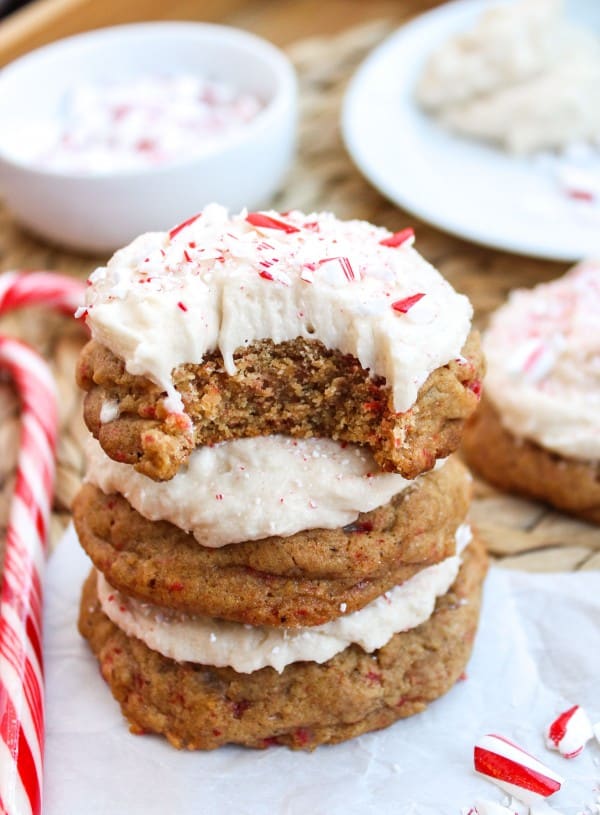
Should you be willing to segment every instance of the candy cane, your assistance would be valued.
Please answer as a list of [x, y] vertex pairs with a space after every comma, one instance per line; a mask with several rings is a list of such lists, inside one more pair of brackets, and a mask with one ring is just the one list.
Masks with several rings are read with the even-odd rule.
[[534, 757], [510, 741], [499, 735], [489, 734], [480, 739], [474, 749], [474, 762], [475, 770], [486, 777], [514, 797], [532, 806], [539, 804], [542, 800], [560, 789], [564, 782], [563, 778]]
[[45, 271], [26, 272], [18, 271], [9, 271], [0, 275], [0, 314], [7, 311], [26, 306], [40, 304], [57, 309], [72, 316], [78, 306], [83, 302], [83, 283], [78, 279]]
[[[42, 579], [48, 523], [53, 491], [57, 421], [56, 396], [51, 373], [42, 359], [24, 344], [14, 339], [0, 337], [0, 367], [10, 372], [21, 399], [21, 438], [13, 500], [8, 524], [0, 609], [0, 812], [4, 815], [39, 815], [41, 811], [44, 710], [42, 652]], [[13, 272], [0, 275], [0, 313], [21, 306], [44, 303], [71, 313], [83, 295], [83, 285], [75, 280], [46, 272], [27, 274]]]

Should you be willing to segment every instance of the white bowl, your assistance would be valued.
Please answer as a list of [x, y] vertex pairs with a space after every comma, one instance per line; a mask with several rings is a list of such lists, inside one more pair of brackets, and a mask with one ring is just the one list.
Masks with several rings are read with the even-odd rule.
[[[271, 44], [239, 29], [200, 23], [147, 23], [102, 29], [61, 40], [18, 59], [0, 73], [0, 192], [19, 222], [44, 238], [78, 249], [102, 252], [120, 247], [142, 232], [166, 229], [216, 200], [233, 210], [265, 206], [281, 182], [294, 152], [296, 132], [297, 94], [295, 74], [287, 58]], [[102, 82], [164, 72], [207, 74], [258, 96], [267, 104], [252, 121], [225, 138], [212, 152], [151, 168], [97, 175], [46, 170], [26, 163], [10, 145], [10, 124], [39, 127], [41, 121], [54, 118], [64, 101], [65, 93], [79, 82]]]

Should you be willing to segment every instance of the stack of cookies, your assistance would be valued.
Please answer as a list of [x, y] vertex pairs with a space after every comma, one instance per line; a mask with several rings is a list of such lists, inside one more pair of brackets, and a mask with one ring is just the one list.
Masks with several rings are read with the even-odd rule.
[[79, 358], [78, 382], [87, 391], [84, 416], [91, 433], [87, 482], [75, 501], [74, 514], [79, 540], [95, 566], [84, 587], [79, 623], [133, 732], [163, 733], [174, 746], [208, 750], [229, 742], [259, 747], [277, 743], [307, 750], [383, 727], [420, 710], [451, 687], [465, 669], [477, 624], [486, 557], [466, 522], [471, 480], [453, 453], [479, 397], [483, 365], [469, 305], [413, 248], [410, 229], [394, 234], [361, 221], [342, 222], [329, 214], [229, 213], [214, 204], [169, 232], [142, 235], [91, 276], [84, 312], [93, 337]]

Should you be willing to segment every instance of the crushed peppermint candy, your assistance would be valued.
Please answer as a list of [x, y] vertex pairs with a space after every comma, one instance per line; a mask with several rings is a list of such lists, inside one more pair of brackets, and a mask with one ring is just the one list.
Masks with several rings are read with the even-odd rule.
[[413, 228], [405, 228], [393, 234], [389, 237], [383, 239], [379, 242], [383, 246], [395, 248], [406, 245], [411, 247], [415, 241], [415, 234]]
[[537, 162], [540, 168], [548, 174], [559, 193], [564, 197], [573, 214], [582, 216], [599, 213], [598, 207], [600, 203], [600, 158], [597, 148], [581, 144], [573, 145], [563, 154], [548, 154], [539, 157]]
[[592, 725], [585, 711], [579, 705], [575, 705], [560, 714], [549, 726], [546, 732], [546, 744], [549, 749], [557, 750], [566, 758], [573, 758], [579, 755], [583, 750], [588, 741], [592, 739], [594, 735]]
[[350, 261], [347, 257], [328, 257], [319, 260], [317, 265], [320, 266], [327, 263], [337, 262], [339, 265], [346, 280], [350, 282], [357, 279], [357, 277]]
[[417, 303], [426, 295], [423, 293], [418, 293], [413, 295], [394, 302], [391, 305], [393, 310], [400, 313], [405, 314]]
[[[171, 240], [184, 229], [192, 224], [201, 216], [201, 212], [190, 217], [181, 223], [174, 227], [169, 231], [168, 235]], [[149, 262], [149, 258], [145, 258], [145, 262]], [[190, 242], [189, 246], [193, 248]]]
[[252, 225], [258, 227], [270, 229], [277, 229], [289, 234], [299, 232], [299, 228], [291, 224], [286, 223], [265, 213], [259, 212], [248, 213], [245, 220]]
[[243, 91], [228, 83], [193, 74], [165, 74], [160, 75], [142, 74], [136, 77], [109, 81], [93, 81], [76, 85], [67, 90], [54, 116], [43, 121], [43, 126], [27, 130], [17, 121], [14, 125], [14, 133], [10, 134], [11, 153], [23, 160], [36, 166], [60, 171], [97, 175], [156, 167], [210, 152], [221, 145], [223, 140], [247, 127], [263, 110], [264, 104], [256, 95]]
[[474, 749], [474, 769], [480, 774], [486, 777], [509, 794], [532, 806], [537, 804], [559, 790], [564, 782], [563, 778], [526, 751], [502, 736], [494, 734], [487, 734], [478, 741]]

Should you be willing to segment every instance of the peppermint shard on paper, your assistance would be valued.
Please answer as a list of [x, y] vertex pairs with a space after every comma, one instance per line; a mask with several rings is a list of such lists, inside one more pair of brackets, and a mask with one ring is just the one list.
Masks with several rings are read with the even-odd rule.
[[533, 807], [559, 790], [564, 782], [563, 778], [526, 751], [504, 737], [489, 733], [479, 740], [474, 749], [474, 766], [476, 771], [490, 780], [509, 794]]
[[549, 726], [546, 735], [546, 743], [549, 748], [559, 751], [566, 758], [574, 758], [580, 754], [589, 740], [594, 736], [592, 725], [585, 711], [580, 706], [576, 705], [561, 713]]
[[484, 369], [477, 336], [471, 329], [471, 304], [413, 249], [414, 233], [409, 227], [392, 233], [364, 222], [344, 222], [327, 213], [255, 212], [232, 215], [214, 204], [168, 231], [141, 236], [90, 277], [85, 306], [92, 339], [81, 356], [77, 378], [86, 391], [85, 418], [91, 432], [88, 477], [73, 506], [79, 540], [95, 566], [84, 587], [79, 623], [133, 732], [161, 732], [176, 747], [211, 749], [230, 743], [262, 748], [276, 743], [307, 750], [382, 728], [423, 710], [462, 677], [476, 631], [487, 555], [467, 521], [472, 482], [461, 461], [449, 455], [460, 443], [464, 422], [477, 405]]

